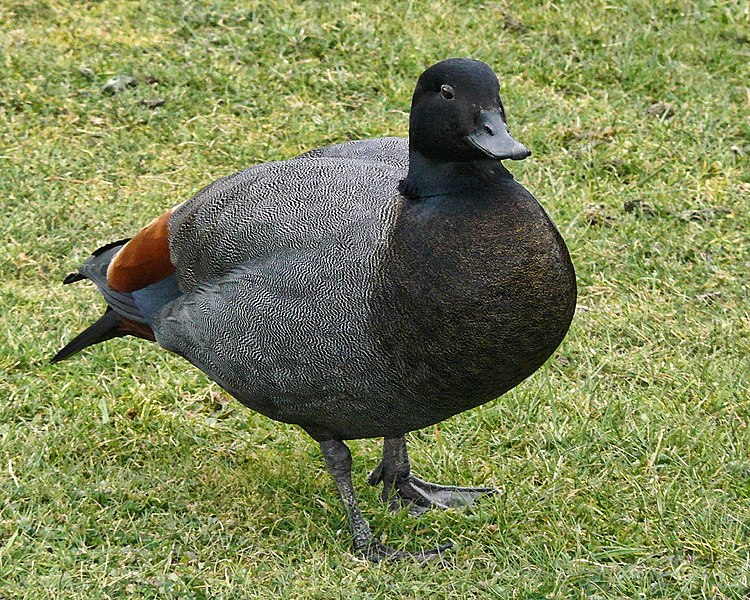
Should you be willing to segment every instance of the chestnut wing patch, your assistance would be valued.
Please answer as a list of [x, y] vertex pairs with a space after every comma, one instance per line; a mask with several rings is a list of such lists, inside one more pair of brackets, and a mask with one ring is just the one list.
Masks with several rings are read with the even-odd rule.
[[143, 288], [160, 281], [173, 273], [175, 268], [170, 259], [168, 235], [168, 223], [173, 210], [169, 210], [150, 223], [134, 236], [115, 256], [108, 267], [107, 276], [108, 283], [111, 288], [120, 292], [132, 292]]

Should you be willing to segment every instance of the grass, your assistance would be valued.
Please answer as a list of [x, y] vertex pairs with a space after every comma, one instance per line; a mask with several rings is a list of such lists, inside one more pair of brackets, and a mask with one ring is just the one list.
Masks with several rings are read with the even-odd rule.
[[[267, 598], [493, 597], [531, 600], [567, 598], [746, 598], [750, 590], [750, 210], [750, 10], [746, 2], [725, 0], [534, 3], [430, 2], [246, 2], [0, 1], [0, 240], [0, 598]], [[96, 245], [124, 237], [210, 181], [257, 162], [279, 159], [334, 141], [405, 133], [411, 90], [423, 67], [455, 54], [486, 60], [498, 73], [513, 132], [535, 155], [511, 169], [552, 213], [570, 247], [578, 273], [581, 302], [572, 330], [553, 360], [531, 379], [496, 402], [410, 436], [416, 472], [439, 482], [496, 485], [504, 490], [470, 514], [389, 515], [363, 477], [378, 462], [378, 441], [354, 442], [355, 478], [365, 513], [389, 544], [414, 549], [453, 540], [456, 544], [443, 567], [365, 563], [352, 556], [342, 511], [315, 444], [295, 427], [276, 424], [237, 405], [183, 361], [141, 341], [114, 340], [61, 365], [49, 366], [48, 357], [103, 309], [91, 287], [58, 285]], [[137, 77], [138, 85], [111, 96], [101, 92], [108, 79], [121, 73]]]

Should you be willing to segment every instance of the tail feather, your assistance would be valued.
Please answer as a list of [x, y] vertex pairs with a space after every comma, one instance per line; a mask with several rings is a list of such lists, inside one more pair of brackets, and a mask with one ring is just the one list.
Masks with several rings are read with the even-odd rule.
[[130, 335], [155, 342], [155, 335], [150, 325], [151, 321], [158, 310], [167, 303], [181, 294], [175, 276], [171, 275], [164, 280], [133, 292], [120, 292], [111, 288], [108, 283], [107, 272], [110, 262], [120, 249], [129, 240], [120, 240], [98, 248], [81, 266], [77, 272], [68, 275], [63, 283], [68, 284], [87, 279], [91, 280], [97, 287], [108, 305], [104, 314], [95, 322], [73, 339], [51, 359], [51, 363], [59, 362], [94, 344], [114, 338]]
[[136, 322], [145, 323], [145, 319], [136, 306], [133, 296], [129, 293], [118, 292], [109, 287], [107, 279], [107, 272], [110, 262], [124, 244], [123, 240], [99, 247], [84, 263], [79, 269], [80, 278], [72, 274], [67, 277], [65, 281], [71, 283], [82, 278], [93, 281], [109, 306], [125, 318]]
[[78, 335], [56, 354], [49, 362], [56, 363], [65, 359], [73, 355], [88, 346], [122, 335], [119, 330], [120, 322], [120, 317], [116, 312], [109, 308], [105, 312], [99, 319]]
[[63, 281], [64, 285], [70, 284], [87, 278], [77, 271], [76, 273], [71, 273], [67, 275]]

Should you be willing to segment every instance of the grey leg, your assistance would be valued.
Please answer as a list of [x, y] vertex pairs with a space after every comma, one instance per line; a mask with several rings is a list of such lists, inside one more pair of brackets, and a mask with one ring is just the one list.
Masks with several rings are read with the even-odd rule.
[[362, 515], [357, 502], [351, 478], [351, 454], [348, 448], [343, 442], [335, 440], [320, 442], [320, 447], [325, 459], [326, 466], [337, 487], [346, 512], [353, 539], [354, 549], [359, 553], [366, 553], [369, 546], [373, 539], [373, 535], [369, 525]]
[[342, 441], [334, 440], [320, 442], [320, 447], [323, 454], [327, 468], [337, 487], [346, 512], [353, 539], [353, 544], [355, 552], [374, 562], [386, 559], [395, 559], [411, 557], [421, 561], [426, 561], [439, 556], [449, 545], [431, 550], [413, 554], [394, 550], [375, 539], [369, 525], [362, 515], [357, 502], [351, 478], [351, 469], [352, 461], [351, 454], [348, 448]]
[[444, 486], [424, 481], [412, 475], [404, 437], [384, 439], [383, 459], [367, 480], [370, 485], [375, 485], [382, 481], [384, 486], [381, 498], [394, 511], [403, 503], [409, 504], [412, 514], [419, 514], [431, 508], [459, 508], [472, 506], [479, 497], [495, 493], [496, 489], [485, 487], [468, 487]]

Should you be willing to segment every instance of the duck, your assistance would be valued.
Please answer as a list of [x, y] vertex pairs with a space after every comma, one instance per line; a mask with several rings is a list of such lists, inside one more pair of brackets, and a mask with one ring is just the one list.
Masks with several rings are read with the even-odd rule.
[[274, 420], [299, 426], [317, 443], [341, 499], [349, 525], [354, 553], [371, 561], [409, 557], [427, 560], [443, 554], [451, 544], [416, 552], [395, 549], [379, 541], [361, 512], [352, 480], [352, 457], [347, 440], [383, 437], [382, 459], [366, 481], [383, 486], [381, 498], [393, 511], [405, 506], [416, 511], [469, 507], [495, 488], [441, 485], [422, 480], [412, 473], [405, 435], [496, 399], [537, 371], [557, 349], [570, 327], [576, 304], [576, 274], [566, 244], [544, 208], [510, 173], [502, 161], [526, 159], [532, 153], [510, 135], [498, 77], [484, 61], [453, 57], [429, 66], [418, 78], [412, 97], [408, 136], [357, 140], [315, 149], [288, 160], [260, 164], [218, 180], [161, 215], [131, 237], [99, 247], [64, 283], [91, 280], [107, 303], [104, 314], [51, 358], [56, 363], [95, 343], [128, 335], [151, 341], [187, 360], [245, 406]]

